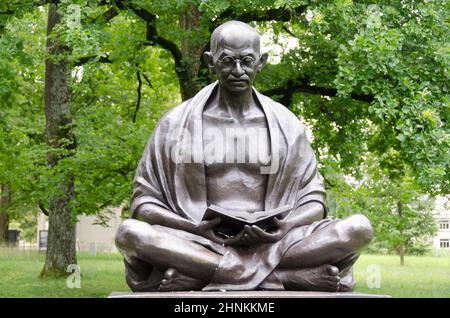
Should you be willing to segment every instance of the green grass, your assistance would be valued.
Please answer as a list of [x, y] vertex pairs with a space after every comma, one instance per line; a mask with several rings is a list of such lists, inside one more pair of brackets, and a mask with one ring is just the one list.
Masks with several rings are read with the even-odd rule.
[[[94, 257], [84, 253], [78, 253], [78, 262], [82, 273], [81, 282], [81, 288], [68, 288], [65, 279], [38, 278], [46, 255], [31, 251], [21, 251], [9, 249], [0, 249], [0, 297], [105, 297], [112, 291], [128, 291], [124, 278], [124, 268], [121, 256], [117, 254], [100, 254]], [[379, 294], [386, 294], [396, 297], [450, 297], [450, 256], [406, 256], [406, 266], [400, 266], [398, 256], [382, 255], [362, 255], [355, 267], [355, 276], [358, 282], [356, 292]], [[380, 288], [370, 288], [366, 282], [370, 281], [370, 269], [379, 268], [380, 279]]]
[[33, 251], [17, 251], [4, 249], [0, 249], [0, 297], [105, 297], [109, 295], [111, 291], [123, 291], [128, 290], [124, 277], [124, 268], [122, 257], [118, 254], [98, 254], [95, 258], [86, 253], [78, 253], [77, 257], [79, 266], [81, 271], [81, 288], [68, 288], [66, 282], [65, 278], [56, 279], [54, 278], [39, 278], [45, 259], [45, 253], [40, 253]]
[[[356, 291], [366, 293], [383, 294], [387, 294], [393, 297], [450, 297], [450, 256], [405, 256], [405, 266], [399, 266], [399, 256], [391, 255], [362, 255], [356, 264], [354, 272], [357, 283]], [[376, 265], [378, 266], [381, 278], [380, 283], [380, 288], [369, 288], [371, 280], [371, 274]]]

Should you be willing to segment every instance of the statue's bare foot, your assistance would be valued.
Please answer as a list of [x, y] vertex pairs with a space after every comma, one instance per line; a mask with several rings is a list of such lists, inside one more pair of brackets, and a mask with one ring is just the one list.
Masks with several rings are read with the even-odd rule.
[[301, 269], [290, 269], [277, 271], [277, 275], [281, 280], [287, 290], [321, 291], [330, 292], [334, 292], [338, 291], [340, 278], [338, 276], [339, 270], [337, 267], [330, 265], [323, 265], [318, 267]]
[[169, 268], [165, 273], [163, 278], [159, 287], [159, 291], [165, 292], [174, 291], [182, 291], [201, 290], [206, 284], [199, 280], [194, 278], [189, 277], [179, 272], [172, 268]]

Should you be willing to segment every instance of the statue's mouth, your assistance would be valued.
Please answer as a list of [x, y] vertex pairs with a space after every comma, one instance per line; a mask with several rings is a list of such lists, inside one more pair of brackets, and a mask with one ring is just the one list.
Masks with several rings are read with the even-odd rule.
[[249, 81], [242, 79], [240, 80], [230, 80], [231, 83], [241, 84], [245, 84]]
[[246, 82], [246, 84], [249, 80], [246, 76], [238, 78], [234, 77], [235, 76], [230, 76], [228, 79], [228, 81], [233, 82]]

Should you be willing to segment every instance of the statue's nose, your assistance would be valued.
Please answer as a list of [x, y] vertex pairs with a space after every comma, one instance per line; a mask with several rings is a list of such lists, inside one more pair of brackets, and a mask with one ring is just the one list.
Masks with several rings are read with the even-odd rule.
[[238, 78], [243, 75], [244, 75], [244, 71], [241, 65], [241, 61], [240, 60], [236, 60], [233, 67], [232, 72], [233, 76], [238, 77]]

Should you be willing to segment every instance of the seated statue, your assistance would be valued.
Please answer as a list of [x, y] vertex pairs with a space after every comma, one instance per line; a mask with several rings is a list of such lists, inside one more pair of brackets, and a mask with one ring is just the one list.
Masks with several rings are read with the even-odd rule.
[[[208, 291], [231, 290], [285, 290], [343, 292], [352, 291], [355, 283], [351, 269], [358, 257], [360, 249], [372, 240], [373, 230], [370, 221], [364, 215], [353, 215], [341, 220], [327, 218], [324, 184], [317, 168], [317, 161], [300, 120], [284, 106], [257, 92], [251, 85], [269, 55], [260, 53], [260, 37], [255, 29], [242, 22], [230, 21], [218, 27], [211, 36], [210, 51], [203, 54], [209, 69], [217, 75], [218, 81], [205, 87], [195, 96], [169, 111], [159, 122], [148, 142], [136, 172], [131, 208], [132, 218], [123, 221], [117, 230], [116, 245], [124, 257], [127, 283], [133, 291], [180, 291], [197, 290]], [[219, 207], [240, 215], [260, 214], [285, 206], [290, 210], [286, 215], [272, 218], [270, 227], [262, 228], [256, 224], [237, 222], [232, 235], [217, 231], [222, 218], [204, 219], [205, 211], [212, 206]]]

